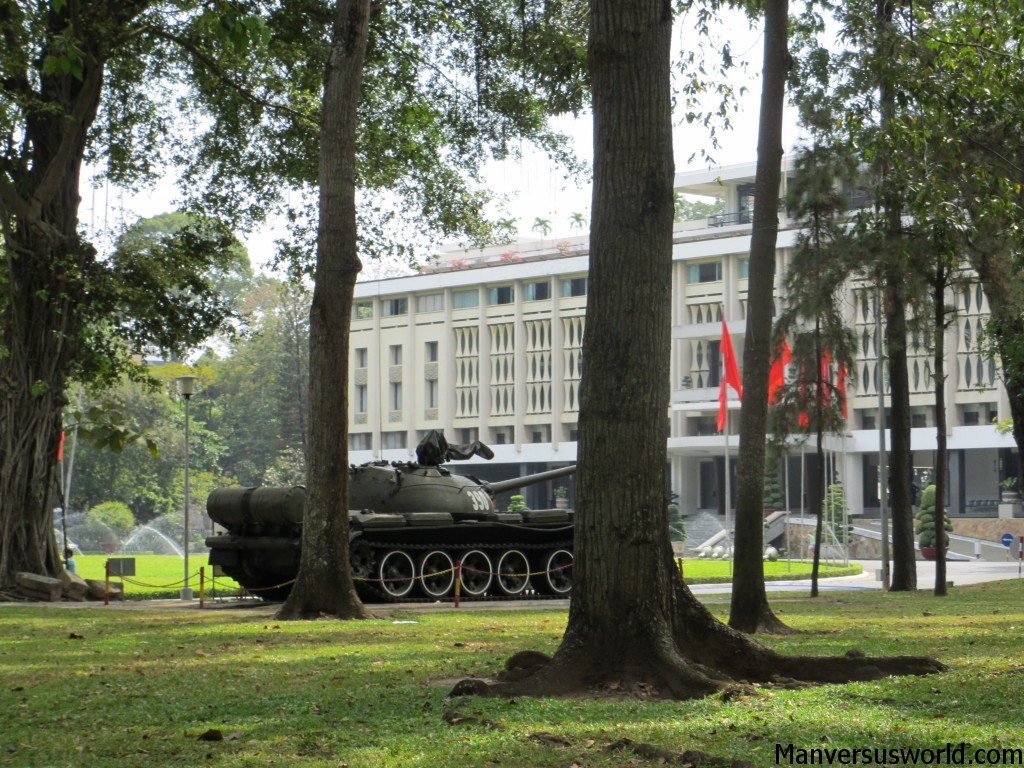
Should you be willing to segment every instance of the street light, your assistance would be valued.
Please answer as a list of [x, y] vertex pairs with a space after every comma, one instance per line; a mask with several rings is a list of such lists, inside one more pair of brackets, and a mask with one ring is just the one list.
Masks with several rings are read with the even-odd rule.
[[185, 399], [184, 462], [184, 533], [183, 543], [184, 575], [183, 586], [180, 591], [180, 599], [184, 601], [192, 600], [193, 594], [190, 586], [189, 559], [189, 407], [190, 399], [193, 394], [197, 377], [189, 375], [183, 375], [174, 379], [178, 392]]

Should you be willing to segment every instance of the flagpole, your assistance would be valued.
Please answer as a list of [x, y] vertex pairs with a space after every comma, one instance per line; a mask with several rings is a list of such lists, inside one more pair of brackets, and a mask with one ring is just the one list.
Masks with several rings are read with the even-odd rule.
[[727, 548], [726, 552], [730, 565], [730, 574], [732, 567], [732, 531], [730, 525], [730, 509], [731, 505], [730, 482], [729, 441], [729, 419], [728, 410], [726, 410], [724, 436], [725, 434], [725, 454], [724, 458], [725, 464], [724, 492], [725, 510], [725, 526], [727, 535], [726, 544]]

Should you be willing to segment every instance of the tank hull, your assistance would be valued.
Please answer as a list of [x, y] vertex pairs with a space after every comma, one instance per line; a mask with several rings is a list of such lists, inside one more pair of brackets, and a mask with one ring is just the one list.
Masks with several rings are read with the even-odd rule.
[[[354, 582], [361, 598], [367, 602], [453, 599], [457, 588], [462, 599], [518, 599], [569, 596], [572, 583], [573, 512], [566, 510], [527, 510], [520, 513], [497, 513], [484, 485], [468, 477], [448, 475], [434, 467], [374, 465], [352, 468], [350, 500], [366, 503], [367, 508], [349, 511], [350, 557]], [[217, 566], [253, 594], [269, 600], [285, 599], [298, 572], [304, 490], [299, 488], [231, 488], [214, 490], [207, 502], [207, 511], [223, 531], [207, 538], [211, 565]]]

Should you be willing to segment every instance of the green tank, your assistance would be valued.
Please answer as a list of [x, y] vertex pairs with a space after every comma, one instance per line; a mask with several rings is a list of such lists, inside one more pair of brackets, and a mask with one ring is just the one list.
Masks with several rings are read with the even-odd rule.
[[[442, 465], [445, 461], [479, 455], [490, 459], [493, 455], [485, 445], [449, 446], [437, 432], [428, 435], [417, 449], [417, 462], [373, 462], [349, 468], [349, 519], [352, 574], [361, 598], [366, 601], [446, 600], [453, 595], [458, 570], [460, 593], [466, 599], [492, 598], [565, 597], [572, 591], [573, 512], [566, 509], [526, 510], [508, 513], [495, 510], [494, 495], [572, 474], [576, 465], [503, 481], [487, 482], [471, 476], [455, 474]], [[298, 571], [305, 489], [298, 487], [221, 488], [212, 492], [207, 501], [207, 513], [225, 532], [207, 537], [211, 565], [218, 566], [252, 593], [267, 599], [284, 599]]]

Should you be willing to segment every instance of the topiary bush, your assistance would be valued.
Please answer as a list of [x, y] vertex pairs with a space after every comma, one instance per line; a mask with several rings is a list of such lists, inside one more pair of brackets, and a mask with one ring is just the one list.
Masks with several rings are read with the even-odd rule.
[[764, 478], [763, 497], [762, 505], [764, 509], [772, 509], [779, 510], [785, 508], [785, 500], [777, 474], [774, 470], [766, 470]]
[[508, 504], [507, 511], [511, 513], [524, 511], [528, 509], [525, 499], [525, 496], [521, 494], [516, 494], [511, 496]]
[[[920, 506], [916, 518], [915, 532], [918, 536], [918, 544], [923, 548], [935, 546], [937, 540], [936, 529], [936, 489], [934, 485], [926, 486], [922, 493]], [[948, 532], [953, 530], [952, 524], [945, 508], [943, 508], [943, 529]], [[947, 548], [949, 543], [949, 537], [947, 532], [944, 539]]]
[[135, 526], [135, 516], [129, 507], [122, 502], [108, 501], [93, 506], [86, 514], [86, 521], [100, 523], [106, 526], [122, 539], [130, 535]]

